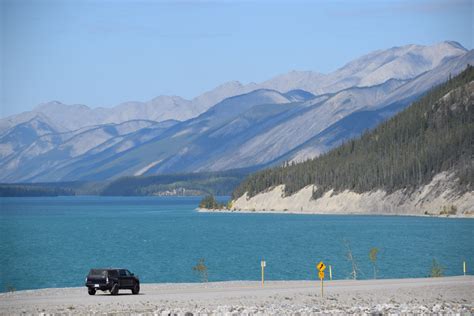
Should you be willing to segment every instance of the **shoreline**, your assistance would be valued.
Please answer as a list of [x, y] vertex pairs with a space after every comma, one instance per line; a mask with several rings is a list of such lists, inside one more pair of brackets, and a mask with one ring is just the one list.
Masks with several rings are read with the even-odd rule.
[[63, 288], [56, 288], [0, 293], [0, 315], [35, 314], [98, 314], [111, 313], [118, 315], [140, 314], [145, 315], [167, 315], [171, 314], [186, 315], [286, 315], [298, 313], [302, 315], [319, 314], [364, 314], [379, 313], [386, 314], [421, 313], [470, 314], [474, 312], [474, 275], [434, 278], [361, 280], [336, 280], [324, 282], [324, 297], [321, 296], [320, 280], [302, 281], [266, 281], [263, 287], [260, 281], [230, 281], [203, 283], [184, 283], [142, 284], [140, 295], [131, 295], [129, 291], [123, 290], [116, 296], [100, 292], [93, 296], [89, 296], [85, 287]]
[[256, 214], [277, 214], [300, 215], [320, 215], [343, 216], [396, 216], [415, 217], [438, 218], [468, 219], [474, 219], [474, 215], [460, 214], [453, 215], [439, 214], [425, 214], [403, 213], [362, 213], [358, 212], [348, 213], [339, 213], [302, 211], [266, 210], [257, 210], [235, 209], [210, 209], [196, 208], [195, 210], [200, 213], [229, 213]]

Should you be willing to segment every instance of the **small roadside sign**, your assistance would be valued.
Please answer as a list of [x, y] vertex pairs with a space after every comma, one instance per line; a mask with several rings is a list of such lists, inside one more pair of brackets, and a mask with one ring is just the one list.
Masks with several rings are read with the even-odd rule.
[[322, 272], [326, 269], [326, 266], [322, 261], [318, 263], [317, 266], [316, 266], [319, 271]]
[[321, 280], [321, 296], [324, 297], [324, 275], [325, 277], [324, 270], [326, 269], [326, 265], [321, 261], [316, 266], [316, 267], [319, 271], [318, 275], [320, 280]]
[[266, 267], [266, 261], [262, 260], [261, 262], [261, 266], [262, 268]]

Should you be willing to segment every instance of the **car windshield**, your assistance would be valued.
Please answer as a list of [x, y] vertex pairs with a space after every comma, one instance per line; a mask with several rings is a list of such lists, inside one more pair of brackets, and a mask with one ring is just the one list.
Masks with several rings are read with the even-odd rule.
[[90, 276], [99, 276], [106, 277], [107, 275], [107, 270], [103, 269], [91, 269], [89, 273]]

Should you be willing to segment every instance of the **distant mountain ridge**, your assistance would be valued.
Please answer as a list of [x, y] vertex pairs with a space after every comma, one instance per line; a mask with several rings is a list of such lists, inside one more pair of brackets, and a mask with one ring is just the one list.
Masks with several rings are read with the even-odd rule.
[[411, 79], [439, 65], [443, 59], [463, 55], [467, 50], [459, 43], [452, 41], [446, 41], [432, 46], [410, 45], [372, 52], [348, 63], [344, 66], [329, 74], [323, 74], [310, 71], [293, 71], [275, 77], [259, 84], [255, 83], [243, 84], [237, 81], [230, 81], [198, 96], [191, 100], [187, 100], [178, 96], [159, 96], [147, 102], [128, 101], [111, 108], [98, 108], [92, 109], [85, 105], [76, 104], [72, 105], [66, 105], [58, 101], [53, 101], [41, 104], [31, 111], [7, 117], [0, 120], [0, 133], [5, 130], [15, 125], [26, 121], [31, 118], [32, 113], [44, 113], [61, 131], [78, 129], [87, 126], [145, 119], [154, 121], [175, 120], [183, 121], [195, 117], [226, 98], [261, 89], [275, 90], [284, 93], [294, 90], [303, 90], [318, 95], [337, 92], [343, 89], [355, 86], [370, 86], [380, 84], [390, 79]]
[[434, 86], [444, 82], [450, 74], [454, 76], [474, 61], [474, 53], [453, 42], [445, 42], [431, 46], [409, 45], [376, 52], [361, 57], [328, 75], [306, 72], [291, 72], [262, 83], [245, 85], [235, 82], [229, 82], [190, 101], [177, 97], [159, 97], [147, 103], [125, 103], [111, 109], [91, 109], [85, 106], [65, 106], [57, 102], [40, 106], [40, 111], [26, 112], [0, 121], [0, 181], [17, 182], [101, 180], [133, 175], [148, 175], [221, 170], [278, 164], [287, 160], [299, 161], [316, 156], [378, 124], [396, 113]]

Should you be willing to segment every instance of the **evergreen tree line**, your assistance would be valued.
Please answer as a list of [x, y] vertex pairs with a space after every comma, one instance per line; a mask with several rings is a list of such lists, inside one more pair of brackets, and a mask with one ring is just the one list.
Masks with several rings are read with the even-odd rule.
[[0, 197], [26, 197], [49, 196], [64, 196], [75, 195], [74, 191], [68, 188], [48, 187], [44, 186], [30, 185], [1, 184], [0, 184]]
[[222, 195], [230, 195], [232, 192], [250, 171], [246, 169], [233, 170], [216, 172], [208, 172], [181, 174], [130, 177], [124, 177], [114, 180], [106, 185], [99, 194], [111, 196], [137, 196], [152, 195], [159, 192], [181, 188], [183, 189], [197, 191], [207, 194]]
[[338, 193], [347, 189], [360, 193], [382, 188], [388, 192], [403, 189], [413, 190], [421, 185], [429, 183], [435, 175], [443, 171], [453, 171], [460, 178], [459, 191], [472, 190], [474, 175], [473, 153], [474, 149], [474, 82], [474, 69], [469, 64], [465, 71], [437, 87], [432, 89], [421, 98], [406, 109], [373, 130], [365, 133], [358, 139], [351, 140], [319, 157], [300, 163], [286, 163], [282, 166], [267, 169], [253, 174], [246, 178], [233, 193], [233, 198], [241, 197], [247, 191], [250, 197], [278, 185], [285, 184], [286, 195], [290, 195], [313, 183], [317, 187], [313, 192], [313, 198], [319, 198], [326, 191], [333, 189]]

